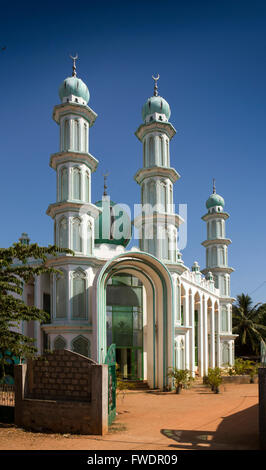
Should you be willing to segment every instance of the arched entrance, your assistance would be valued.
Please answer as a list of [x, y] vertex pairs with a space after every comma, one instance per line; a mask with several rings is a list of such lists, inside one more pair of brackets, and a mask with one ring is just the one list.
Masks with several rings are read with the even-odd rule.
[[123, 274], [131, 275], [139, 279], [143, 286], [145, 291], [145, 306], [146, 324], [143, 330], [144, 339], [143, 362], [144, 375], [150, 387], [164, 389], [168, 383], [168, 368], [175, 366], [174, 347], [174, 320], [175, 316], [174, 289], [171, 275], [166, 266], [153, 256], [149, 254], [141, 252], [128, 252], [112, 259], [105, 264], [99, 273], [96, 280], [97, 284], [97, 304], [96, 308], [97, 314], [97, 360], [103, 363], [107, 352], [107, 322], [106, 295], [108, 282], [114, 275]]

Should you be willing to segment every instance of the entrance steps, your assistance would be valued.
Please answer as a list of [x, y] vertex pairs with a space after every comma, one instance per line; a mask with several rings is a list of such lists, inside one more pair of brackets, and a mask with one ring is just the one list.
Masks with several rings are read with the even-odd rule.
[[125, 380], [125, 384], [128, 384], [128, 389], [131, 390], [149, 390], [149, 387], [147, 381], [143, 380]]

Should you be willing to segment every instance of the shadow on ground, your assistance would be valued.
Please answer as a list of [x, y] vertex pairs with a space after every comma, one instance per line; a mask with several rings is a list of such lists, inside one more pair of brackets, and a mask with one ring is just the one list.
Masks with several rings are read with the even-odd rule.
[[184, 430], [162, 429], [161, 433], [168, 438], [176, 442], [178, 444], [171, 444], [168, 446], [177, 449], [201, 450], [208, 449], [217, 450], [221, 449], [228, 450], [259, 450], [258, 419], [258, 405], [254, 405], [254, 406], [228, 416], [224, 417], [222, 421], [215, 431], [201, 430]]

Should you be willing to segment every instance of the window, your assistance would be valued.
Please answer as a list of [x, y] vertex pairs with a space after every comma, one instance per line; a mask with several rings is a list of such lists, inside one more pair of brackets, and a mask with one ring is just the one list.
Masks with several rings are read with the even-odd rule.
[[160, 144], [159, 147], [160, 148], [159, 153], [159, 165], [162, 166], [164, 165], [164, 142], [162, 136], [160, 136], [159, 139]]
[[224, 305], [221, 309], [221, 331], [224, 332], [228, 332], [228, 318], [227, 309]]
[[58, 274], [56, 280], [56, 317], [57, 319], [64, 318], [67, 316], [66, 307], [66, 290], [67, 286], [66, 279], [66, 274], [63, 270], [62, 274]]
[[149, 166], [153, 166], [155, 162], [155, 149], [154, 138], [152, 137], [150, 137], [149, 142]]
[[85, 319], [86, 317], [86, 275], [82, 270], [78, 270], [73, 273], [72, 277], [73, 287], [72, 292], [73, 290], [72, 301], [72, 319]]
[[62, 218], [59, 223], [59, 247], [62, 248], [67, 248], [68, 246], [67, 227], [67, 222], [66, 218]]
[[68, 198], [68, 171], [65, 167], [61, 169], [60, 176], [60, 200], [63, 201], [67, 200]]
[[90, 176], [88, 172], [86, 172], [85, 177], [85, 200], [86, 202], [90, 202]]
[[80, 149], [79, 129], [79, 122], [76, 118], [74, 121], [74, 125], [73, 142], [73, 147], [75, 151], [79, 151]]
[[66, 343], [65, 339], [61, 336], [57, 336], [55, 340], [54, 341], [54, 350], [62, 350], [66, 348]]
[[87, 226], [87, 254], [90, 255], [92, 254], [93, 248], [93, 244], [92, 229], [92, 225], [90, 221]]
[[81, 223], [80, 219], [76, 218], [74, 218], [72, 224], [72, 242], [73, 250], [76, 251], [81, 252], [82, 250], [81, 228]]
[[88, 152], [88, 141], [87, 128], [87, 124], [84, 124], [83, 131], [83, 146], [84, 152]]
[[87, 357], [89, 357], [90, 353], [90, 344], [89, 340], [85, 338], [86, 337], [79, 335], [81, 336], [76, 337], [72, 342], [72, 350], [77, 353]]
[[72, 191], [73, 199], [81, 200], [81, 173], [79, 169], [80, 168], [74, 168], [72, 171]]
[[64, 123], [64, 150], [68, 150], [70, 146], [70, 130], [69, 121], [67, 118]]

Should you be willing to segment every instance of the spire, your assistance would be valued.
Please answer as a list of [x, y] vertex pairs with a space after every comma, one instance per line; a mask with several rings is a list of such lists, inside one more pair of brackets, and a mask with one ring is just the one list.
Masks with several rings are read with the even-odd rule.
[[107, 183], [106, 185], [107, 181], [107, 178], [109, 175], [108, 171], [107, 173], [103, 174], [104, 178], [104, 191], [103, 196], [107, 196]]
[[77, 76], [76, 71], [76, 61], [78, 58], [78, 54], [76, 53], [75, 57], [74, 57], [70, 55], [70, 57], [73, 61], [72, 72], [72, 76], [75, 77]]
[[215, 183], [216, 181], [213, 177], [213, 194], [216, 194], [216, 188]]
[[158, 89], [157, 82], [160, 77], [159, 73], [158, 75], [157, 73], [157, 77], [152, 76], [152, 77], [154, 81], [154, 96], [158, 96]]

